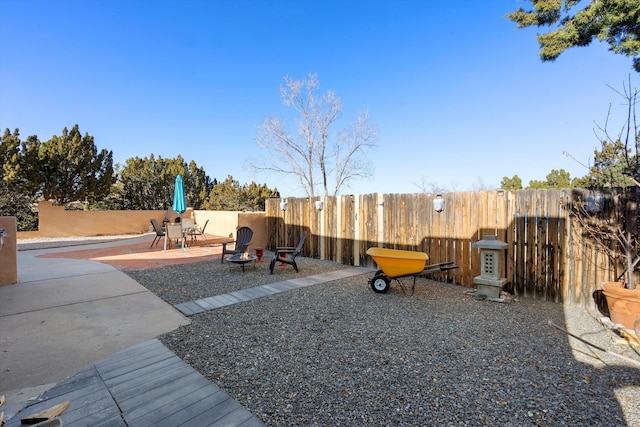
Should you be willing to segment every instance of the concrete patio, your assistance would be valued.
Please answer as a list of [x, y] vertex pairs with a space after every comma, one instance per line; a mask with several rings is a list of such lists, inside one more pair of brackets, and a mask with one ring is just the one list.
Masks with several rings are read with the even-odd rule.
[[[153, 343], [155, 337], [190, 322], [187, 318], [123, 273], [119, 269], [131, 269], [213, 259], [220, 250], [218, 246], [164, 251], [160, 248], [148, 249], [153, 237], [146, 235], [139, 238], [77, 247], [62, 247], [53, 249], [20, 251], [18, 255], [19, 283], [0, 287], [0, 341], [3, 350], [0, 354], [0, 369], [3, 373], [0, 388], [0, 395], [5, 394], [8, 402], [1, 408], [8, 419], [35, 397], [46, 390], [57, 395], [66, 395], [60, 389], [74, 389], [69, 384], [75, 384], [86, 376], [98, 378], [86, 372], [117, 360], [125, 366], [134, 366], [152, 356], [139, 354], [137, 358], [125, 351], [132, 346]], [[98, 395], [87, 397], [77, 391], [66, 400], [83, 399], [99, 399]], [[170, 352], [156, 341], [155, 352]], [[121, 351], [130, 356], [117, 358], [114, 354]], [[143, 366], [130, 369], [132, 375]], [[20, 422], [17, 416], [9, 425]], [[78, 425], [88, 423], [84, 418]], [[252, 416], [240, 417], [245, 421]], [[63, 413], [63, 420], [70, 415]], [[136, 249], [147, 248], [140, 253]]]
[[[220, 246], [193, 246], [186, 250], [176, 249], [148, 248], [154, 236], [146, 235], [138, 238], [80, 246], [18, 251], [19, 283], [0, 287], [0, 342], [4, 351], [0, 354], [0, 369], [3, 373], [0, 394], [6, 396], [7, 404], [1, 406], [10, 427], [21, 425], [21, 418], [65, 401], [72, 403], [60, 416], [65, 425], [120, 425], [124, 426], [175, 425], [258, 426], [264, 423], [188, 365], [154, 338], [190, 322], [185, 315], [194, 315], [193, 307], [203, 310], [216, 309], [212, 305], [196, 301], [174, 308], [120, 271], [218, 259], [220, 255]], [[239, 296], [219, 296], [226, 302], [222, 306], [316, 284], [343, 276], [362, 273], [362, 269], [354, 268], [307, 278], [302, 278], [255, 288]]]

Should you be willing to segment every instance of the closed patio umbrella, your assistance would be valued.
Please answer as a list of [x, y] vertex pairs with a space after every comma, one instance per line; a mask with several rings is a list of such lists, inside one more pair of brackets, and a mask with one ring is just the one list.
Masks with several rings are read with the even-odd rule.
[[[186, 210], [186, 198], [184, 190], [183, 180], [181, 175], [177, 175], [175, 185], [173, 205], [173, 209], [175, 212], [180, 214], [180, 221], [182, 225], [182, 215]], [[184, 249], [184, 232], [182, 235], [182, 249]]]

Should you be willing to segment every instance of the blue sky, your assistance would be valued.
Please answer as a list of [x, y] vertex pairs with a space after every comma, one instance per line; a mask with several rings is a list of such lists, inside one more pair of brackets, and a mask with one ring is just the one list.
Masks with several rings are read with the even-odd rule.
[[[258, 125], [268, 116], [288, 117], [290, 112], [281, 102], [277, 91], [285, 74], [301, 80], [309, 73], [317, 73], [323, 93], [332, 89], [343, 99], [343, 117], [333, 130], [337, 132], [366, 108], [380, 132], [378, 147], [367, 156], [374, 174], [371, 179], [355, 181], [341, 194], [418, 193], [422, 182], [457, 191], [498, 187], [503, 176], [518, 175], [526, 185], [530, 179], [543, 180], [552, 169], [566, 169], [572, 177], [585, 175], [586, 169], [561, 153], [567, 151], [582, 163], [588, 163], [598, 142], [594, 134], [595, 122], [603, 124], [611, 102], [616, 115], [623, 112], [620, 98], [607, 85], [620, 89], [630, 74], [634, 83], [637, 79], [629, 58], [613, 54], [601, 43], [564, 52], [553, 64], [539, 61], [535, 29], [519, 30], [504, 16], [526, 2], [514, 0], [263, 1], [259, 0], [204, 1], [84, 0], [0, 0], [0, 129], [20, 129], [21, 138], [36, 134], [42, 142], [76, 124], [95, 138], [96, 145], [113, 151], [115, 163], [152, 154], [171, 159], [179, 154], [203, 167], [209, 176], [223, 181], [230, 174], [242, 184], [254, 181], [278, 188], [283, 196], [304, 195], [291, 179], [250, 171], [245, 162], [260, 155], [255, 138]], [[612, 129], [622, 126], [617, 115], [611, 122]]]

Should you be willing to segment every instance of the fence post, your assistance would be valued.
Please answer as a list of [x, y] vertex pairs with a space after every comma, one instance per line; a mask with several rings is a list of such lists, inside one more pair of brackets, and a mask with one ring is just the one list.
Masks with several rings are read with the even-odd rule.
[[354, 238], [352, 239], [353, 251], [353, 262], [354, 266], [360, 266], [360, 247], [359, 243], [361, 234], [360, 233], [360, 226], [359, 222], [360, 218], [360, 200], [361, 196], [354, 196], [354, 214], [353, 225]]
[[383, 247], [384, 237], [384, 195], [381, 193], [376, 193], [377, 197], [377, 222], [378, 220], [377, 229], [378, 233], [377, 234], [377, 243], [376, 241], [378, 247]]
[[[319, 231], [320, 229], [319, 248], [319, 252], [321, 261], [326, 259], [325, 244], [325, 211], [324, 207], [320, 211], [320, 224]], [[326, 202], [325, 197], [321, 197], [322, 204], [326, 207], [327, 203]]]

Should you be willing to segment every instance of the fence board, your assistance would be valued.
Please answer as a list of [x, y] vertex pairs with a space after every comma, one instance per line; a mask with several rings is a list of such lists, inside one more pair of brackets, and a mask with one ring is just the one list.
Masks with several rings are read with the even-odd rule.
[[535, 249], [536, 269], [534, 273], [535, 288], [536, 296], [540, 298], [546, 298], [547, 266], [548, 216], [546, 201], [546, 197], [541, 197], [541, 191], [535, 191], [535, 216], [536, 220], [535, 241], [536, 251]]
[[565, 207], [570, 198], [569, 190], [561, 189], [559, 198], [558, 215], [559, 219], [558, 224], [559, 248], [557, 252], [558, 277], [560, 301], [569, 301], [570, 274], [569, 270], [571, 265], [568, 258], [572, 255], [571, 250], [569, 229], [570, 223], [570, 219], [569, 210]]
[[[434, 228], [435, 234], [433, 237], [432, 249], [433, 257], [433, 261], [431, 262], [437, 263], [441, 262], [444, 258], [443, 245], [443, 237], [445, 233], [446, 225], [446, 216], [448, 215], [448, 211], [445, 204], [445, 208], [443, 212], [438, 212], [434, 213]], [[446, 204], [446, 197], [445, 202]]]
[[515, 295], [523, 295], [525, 290], [525, 230], [526, 222], [524, 213], [526, 209], [523, 205], [525, 200], [523, 196], [522, 190], [516, 191], [516, 200], [513, 220], [515, 224], [514, 252], [515, 264], [514, 268], [515, 272], [513, 287]]
[[460, 229], [460, 239], [461, 241], [460, 250], [455, 260], [459, 266], [459, 271], [453, 271], [460, 278], [460, 282], [470, 285], [473, 281], [472, 258], [472, 250], [471, 245], [473, 241], [473, 236], [471, 235], [470, 226], [472, 208], [469, 202], [469, 197], [465, 194], [461, 194], [457, 197], [458, 201], [457, 208], [461, 211], [460, 221], [461, 219]]
[[559, 215], [558, 208], [559, 192], [555, 189], [547, 192], [547, 227], [546, 258], [546, 275], [545, 279], [546, 293], [546, 299], [559, 303], [559, 284], [557, 280], [558, 274], [557, 255], [559, 247], [558, 234], [558, 227]]
[[377, 246], [378, 222], [377, 195], [373, 194], [360, 196], [360, 209], [358, 213], [360, 216], [360, 238], [359, 265], [364, 266], [372, 266], [367, 260], [366, 251], [371, 247]]
[[457, 262], [460, 267], [458, 272], [450, 271], [444, 272], [443, 276], [443, 280], [449, 282], [454, 281], [455, 278], [463, 276], [466, 272], [464, 269], [464, 243], [467, 239], [464, 232], [464, 200], [459, 194], [453, 193], [450, 198], [452, 208], [451, 233], [453, 248], [453, 250], [449, 259]]
[[504, 241], [508, 243], [506, 269], [506, 277], [508, 281], [505, 288], [511, 293], [514, 293], [515, 275], [516, 249], [516, 227], [515, 216], [516, 212], [515, 199], [515, 193], [511, 191], [505, 191], [504, 195], [507, 206], [505, 210], [505, 229], [506, 231]]
[[349, 265], [354, 265], [354, 253], [355, 221], [355, 213], [354, 196], [343, 196], [341, 199], [342, 204], [341, 215], [342, 213], [341, 230], [341, 250], [342, 256], [340, 262]]
[[337, 254], [337, 238], [339, 234], [337, 227], [337, 198], [330, 198], [330, 202], [327, 203], [328, 207], [325, 217], [326, 224], [325, 225], [327, 234], [330, 238], [326, 244], [327, 252], [327, 259], [336, 260]]

